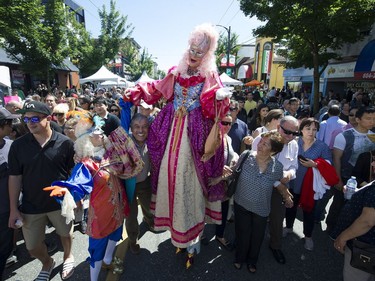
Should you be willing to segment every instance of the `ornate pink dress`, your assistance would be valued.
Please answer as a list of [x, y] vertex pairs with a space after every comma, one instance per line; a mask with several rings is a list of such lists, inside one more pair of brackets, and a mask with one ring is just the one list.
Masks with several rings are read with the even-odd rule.
[[[147, 142], [152, 166], [151, 174], [154, 194], [151, 207], [155, 214], [154, 223], [156, 230], [170, 230], [172, 244], [177, 247], [185, 248], [193, 245], [198, 242], [203, 230], [205, 223], [221, 224], [221, 200], [224, 195], [224, 187], [222, 183], [212, 187], [208, 187], [208, 179], [221, 175], [224, 164], [224, 158], [223, 145], [218, 149], [213, 157], [206, 162], [201, 161], [204, 151], [205, 142], [214, 122], [215, 110], [214, 105], [215, 93], [222, 85], [216, 73], [209, 77], [193, 76], [186, 79], [169, 73], [163, 80], [152, 83], [138, 85], [131, 93], [131, 100], [137, 104], [141, 98], [148, 103], [153, 103], [163, 96], [168, 102], [158, 115], [151, 125]], [[217, 101], [217, 106], [221, 108], [221, 117], [227, 112], [229, 100]]]

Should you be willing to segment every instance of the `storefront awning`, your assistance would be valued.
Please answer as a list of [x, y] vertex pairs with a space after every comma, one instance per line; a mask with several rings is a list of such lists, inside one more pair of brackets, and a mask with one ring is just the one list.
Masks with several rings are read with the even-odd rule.
[[375, 40], [373, 40], [366, 44], [366, 45], [362, 50], [357, 60], [354, 71], [354, 75], [355, 79], [362, 80], [375, 80]]
[[251, 65], [241, 65], [238, 70], [237, 79], [247, 79], [252, 78], [252, 76], [253, 74]]

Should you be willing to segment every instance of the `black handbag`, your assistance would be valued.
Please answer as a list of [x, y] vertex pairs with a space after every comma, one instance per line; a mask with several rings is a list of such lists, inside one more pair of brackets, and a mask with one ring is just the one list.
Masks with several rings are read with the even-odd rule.
[[371, 274], [375, 274], [375, 246], [362, 242], [358, 240], [353, 240], [352, 253], [350, 264], [353, 267]]
[[243, 164], [248, 157], [250, 153], [250, 150], [248, 150], [236, 170], [234, 170], [232, 175], [232, 179], [228, 186], [227, 192], [226, 193], [227, 197], [232, 197], [236, 190], [240, 173], [241, 173]]

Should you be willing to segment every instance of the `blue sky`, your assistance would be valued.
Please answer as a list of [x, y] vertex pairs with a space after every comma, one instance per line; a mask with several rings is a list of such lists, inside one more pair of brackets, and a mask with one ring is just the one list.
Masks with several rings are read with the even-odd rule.
[[[239, 35], [238, 43], [254, 43], [254, 39], [252, 34], [252, 30], [262, 24], [255, 18], [246, 18], [240, 9], [238, 0], [159, 0], [117, 0], [116, 8], [124, 15], [128, 17], [127, 24], [131, 23], [134, 27], [134, 31], [132, 36], [142, 47], [147, 49], [149, 54], [153, 55], [160, 68], [165, 71], [174, 65], [177, 65], [184, 51], [187, 47], [188, 36], [195, 26], [207, 22], [214, 24], [219, 24], [225, 26], [231, 26], [231, 31]], [[98, 14], [98, 9], [105, 5], [108, 12], [110, 0], [75, 0], [76, 3], [82, 6], [85, 10], [86, 24], [86, 28], [93, 36], [97, 36], [100, 32], [100, 22]], [[218, 31], [227, 34], [226, 30], [218, 26]]]

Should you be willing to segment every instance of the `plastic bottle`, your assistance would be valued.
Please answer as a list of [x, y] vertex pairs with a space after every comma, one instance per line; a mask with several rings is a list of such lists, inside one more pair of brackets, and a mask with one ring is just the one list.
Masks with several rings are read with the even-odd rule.
[[346, 187], [346, 191], [344, 195], [345, 199], [350, 200], [352, 196], [355, 192], [357, 187], [357, 183], [356, 178], [355, 176], [351, 176], [351, 177], [347, 182]]

